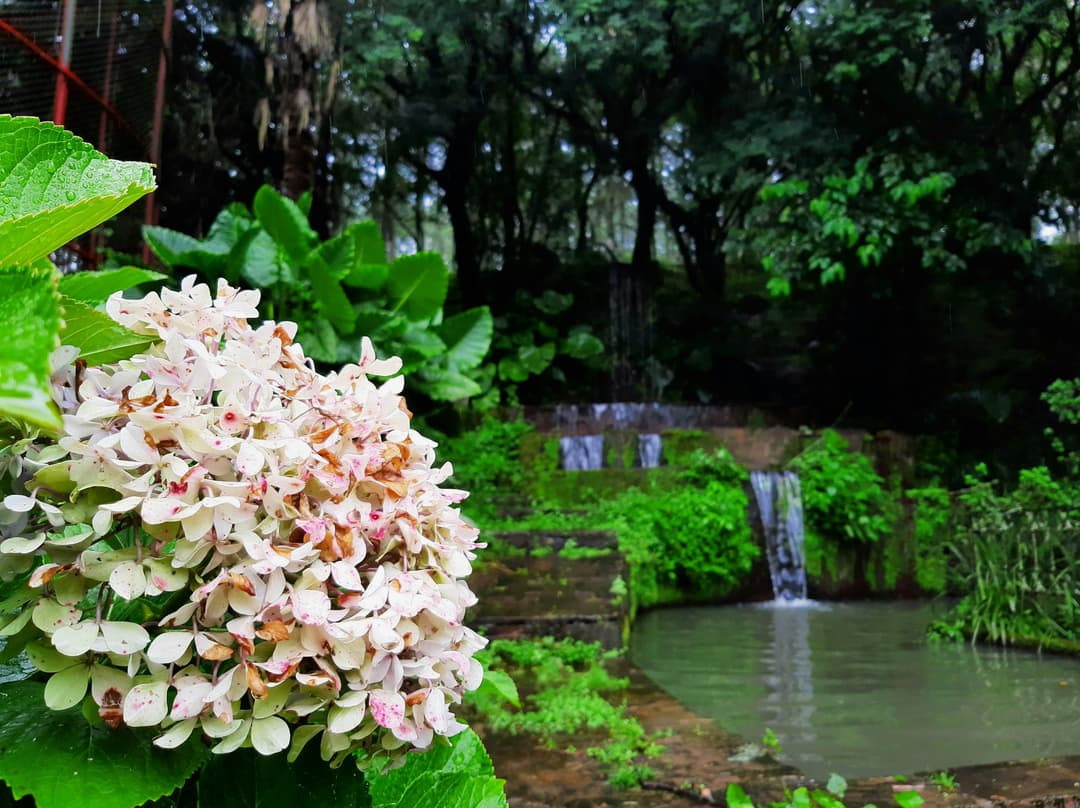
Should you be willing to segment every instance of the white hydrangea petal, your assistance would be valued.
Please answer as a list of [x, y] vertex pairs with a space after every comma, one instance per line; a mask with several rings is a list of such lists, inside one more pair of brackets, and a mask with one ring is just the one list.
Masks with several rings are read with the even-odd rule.
[[81, 656], [90, 650], [99, 634], [99, 626], [93, 622], [84, 622], [74, 625], [64, 626], [56, 630], [52, 636], [53, 645], [58, 651], [66, 656], [72, 657]]
[[146, 647], [150, 640], [148, 631], [140, 625], [129, 622], [101, 622], [101, 632], [108, 650], [113, 653], [124, 655], [132, 654], [142, 650]]
[[165, 665], [173, 663], [180, 659], [188, 650], [194, 638], [191, 631], [173, 631], [161, 634], [154, 638], [146, 652], [147, 657], [153, 661]]
[[288, 748], [290, 741], [290, 732], [289, 725], [282, 719], [276, 716], [254, 720], [251, 729], [251, 739], [253, 747], [261, 754], [267, 756], [275, 754]]
[[32, 537], [12, 537], [0, 542], [0, 553], [25, 554], [35, 553], [45, 542], [46, 537], [46, 533], [39, 533]]
[[401, 693], [380, 689], [372, 692], [369, 697], [369, 708], [374, 719], [381, 727], [392, 728], [399, 726], [404, 718], [405, 710], [405, 701]]
[[142, 595], [146, 588], [146, 577], [142, 565], [134, 561], [126, 561], [117, 565], [109, 575], [109, 586], [122, 598], [129, 601]]
[[166, 732], [153, 740], [153, 744], [161, 748], [172, 749], [178, 747], [188, 740], [192, 733], [198, 722], [196, 718], [191, 718], [179, 722], [175, 724]]
[[123, 704], [123, 711], [124, 723], [132, 727], [155, 726], [165, 719], [168, 710], [167, 695], [168, 684], [164, 681], [156, 681], [135, 685], [125, 696]]

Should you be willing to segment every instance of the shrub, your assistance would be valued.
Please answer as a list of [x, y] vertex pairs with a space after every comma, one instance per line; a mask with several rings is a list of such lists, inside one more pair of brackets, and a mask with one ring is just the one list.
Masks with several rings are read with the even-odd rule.
[[807, 529], [816, 533], [824, 540], [872, 544], [891, 532], [894, 516], [894, 506], [881, 477], [876, 473], [867, 457], [851, 451], [846, 440], [833, 430], [827, 430], [789, 464], [799, 474]]

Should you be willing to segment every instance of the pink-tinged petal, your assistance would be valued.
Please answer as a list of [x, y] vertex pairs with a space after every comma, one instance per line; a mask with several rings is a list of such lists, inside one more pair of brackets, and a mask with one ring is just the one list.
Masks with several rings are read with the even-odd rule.
[[331, 566], [331, 570], [334, 581], [340, 588], [355, 591], [362, 591], [364, 587], [363, 581], [355, 565], [345, 561], [336, 561]]
[[172, 497], [161, 497], [144, 500], [141, 510], [141, 514], [144, 521], [149, 524], [162, 524], [179, 521], [192, 515], [202, 507], [198, 504], [192, 505], [180, 499]]
[[151, 661], [164, 665], [170, 664], [182, 658], [189, 648], [193, 640], [193, 634], [189, 631], [178, 631], [174, 632], [168, 632], [158, 635], [152, 642], [147, 650], [146, 655]]
[[405, 702], [401, 693], [384, 690], [376, 690], [371, 693], [369, 699], [369, 707], [374, 720], [381, 726], [392, 729], [400, 726], [404, 718], [405, 710]]
[[195, 682], [182, 687], [177, 682], [177, 693], [170, 712], [170, 718], [177, 721], [198, 717], [208, 705], [206, 698], [212, 689], [212, 685], [209, 681]]
[[423, 706], [424, 715], [428, 723], [434, 731], [440, 734], [446, 734], [451, 717], [443, 692], [438, 688], [432, 688], [429, 692]]
[[168, 684], [164, 681], [156, 681], [134, 686], [125, 696], [123, 704], [124, 723], [131, 727], [155, 726], [165, 719], [168, 710], [167, 697]]
[[329, 597], [320, 590], [306, 590], [298, 592], [294, 591], [291, 597], [292, 608], [294, 617], [301, 623], [316, 626], [325, 624], [330, 614], [331, 604]]
[[238, 473], [245, 477], [252, 477], [260, 472], [265, 464], [265, 457], [261, 451], [251, 443], [244, 441], [238, 450], [234, 465]]

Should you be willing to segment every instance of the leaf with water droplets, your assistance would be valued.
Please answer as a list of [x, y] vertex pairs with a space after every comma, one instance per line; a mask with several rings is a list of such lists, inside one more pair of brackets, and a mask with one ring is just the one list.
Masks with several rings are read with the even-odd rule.
[[0, 253], [0, 265], [10, 266], [31, 264], [118, 213], [156, 187], [150, 164], [111, 160], [65, 129], [33, 118], [0, 115], [0, 140], [5, 146], [0, 152]]
[[170, 750], [155, 749], [151, 744], [152, 735], [122, 727], [114, 730], [104, 726], [91, 727], [78, 710], [54, 711], [46, 709], [43, 703], [43, 688], [40, 683], [25, 681], [0, 684], [0, 780], [7, 784], [16, 799], [31, 795], [37, 808], [68, 808], [74, 804], [84, 808], [129, 808], [169, 794], [182, 785], [208, 756], [207, 750], [195, 738]]

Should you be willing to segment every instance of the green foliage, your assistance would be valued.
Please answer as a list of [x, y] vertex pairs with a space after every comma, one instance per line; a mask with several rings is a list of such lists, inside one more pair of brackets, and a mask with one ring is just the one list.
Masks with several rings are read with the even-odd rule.
[[372, 801], [363, 774], [350, 765], [331, 770], [320, 758], [316, 744], [309, 744], [294, 762], [286, 764], [285, 755], [263, 756], [251, 749], [240, 749], [226, 755], [213, 755], [199, 773], [196, 782], [199, 808], [211, 808], [224, 805], [237, 808], [276, 808], [280, 806], [315, 805], [333, 805], [354, 808], [373, 808], [391, 804]]
[[905, 493], [908, 500], [913, 503], [916, 543], [916, 582], [921, 590], [927, 592], [944, 592], [947, 584], [947, 550], [952, 520], [952, 502], [947, 490], [938, 486], [929, 486], [924, 488], [910, 489]]
[[678, 588], [683, 594], [721, 596], [732, 591], [750, 570], [761, 551], [754, 541], [747, 516], [748, 501], [743, 485], [747, 475], [726, 450], [717, 450], [713, 455], [695, 454], [681, 476], [682, 484], [669, 491], [652, 482], [645, 488], [630, 489], [612, 501], [599, 504], [596, 509], [606, 524], [616, 530], [620, 548], [630, 565], [630, 587], [632, 610], [654, 605], [661, 601], [663, 587]]
[[799, 475], [807, 530], [815, 532], [828, 541], [864, 543], [874, 543], [892, 531], [894, 507], [883, 481], [876, 473], [867, 457], [850, 451], [847, 441], [833, 430], [826, 430], [789, 464]]
[[955, 791], [957, 784], [955, 776], [946, 771], [940, 771], [931, 774], [927, 779], [928, 784], [937, 786], [942, 792], [949, 793]]
[[761, 743], [764, 748], [773, 756], [779, 756], [782, 752], [782, 747], [778, 737], [772, 729], [767, 727], [763, 735]]
[[155, 188], [152, 167], [145, 163], [112, 161], [64, 128], [26, 117], [15, 117], [0, 114], [0, 141], [5, 144], [0, 156], [0, 267], [25, 266], [38, 261], [76, 237], [108, 219]]
[[549, 637], [542, 640], [495, 640], [485, 652], [484, 669], [506, 670], [533, 692], [524, 699], [521, 710], [508, 709], [505, 702], [474, 694], [472, 701], [484, 721], [496, 732], [533, 735], [553, 748], [572, 737], [576, 745], [584, 732], [597, 739], [597, 745], [588, 747], [586, 753], [599, 761], [611, 783], [619, 787], [633, 787], [655, 775], [646, 760], [660, 756], [662, 749], [656, 742], [659, 736], [647, 734], [638, 721], [627, 715], [625, 706], [613, 703], [610, 697], [626, 690], [629, 681], [612, 675], [605, 669], [605, 655], [598, 644], [567, 639], [555, 640]]
[[195, 740], [177, 749], [166, 751], [153, 747], [147, 734], [125, 728], [113, 730], [103, 725], [91, 726], [78, 709], [59, 712], [41, 708], [44, 688], [39, 683], [24, 681], [0, 684], [0, 777], [16, 798], [31, 794], [38, 808], [63, 808], [75, 803], [91, 808], [128, 808], [171, 794], [208, 758], [208, 751]]
[[370, 337], [380, 355], [400, 355], [411, 387], [435, 401], [450, 401], [478, 396], [490, 387], [492, 372], [481, 369], [493, 337], [493, 320], [487, 307], [475, 307], [443, 319], [450, 274], [438, 253], [426, 252], [400, 257], [388, 263], [377, 229], [372, 222], [353, 223], [338, 235], [322, 242], [308, 222], [307, 215], [297, 204], [265, 185], [256, 193], [252, 212], [236, 202], [221, 210], [204, 240], [159, 227], [146, 227], [143, 234], [159, 260], [172, 270], [193, 269], [211, 281], [218, 278], [261, 289], [269, 317], [294, 320], [299, 326], [297, 339], [312, 358], [331, 364], [358, 361], [363, 336]]
[[[410, 755], [401, 768], [382, 773], [373, 768], [367, 770], [373, 808], [458, 808], [463, 805], [478, 808], [506, 808], [507, 802], [504, 792], [504, 781], [496, 778], [491, 760], [478, 736], [470, 729], [424, 753]], [[355, 804], [346, 801], [319, 802], [318, 804], [347, 806]]]
[[455, 458], [453, 485], [470, 492], [470, 498], [465, 501], [463, 509], [474, 518], [494, 518], [499, 504], [524, 493], [525, 472], [521, 460], [521, 437], [532, 431], [532, 427], [520, 419], [512, 421], [500, 421], [488, 415], [475, 428], [464, 430], [460, 436], [444, 439], [441, 443], [440, 456]]
[[[57, 345], [61, 324], [61, 303], [57, 289], [57, 273], [46, 256], [76, 236], [102, 222], [154, 188], [153, 172], [147, 164], [111, 161], [65, 129], [33, 119], [0, 115], [0, 139], [5, 145], [0, 157], [0, 325], [5, 335], [5, 350], [0, 358], [0, 414], [32, 428], [51, 430], [59, 428], [59, 416], [48, 392], [49, 356]], [[69, 344], [80, 344], [67, 335]], [[102, 334], [99, 345], [109, 337]]]
[[963, 598], [944, 620], [931, 625], [931, 635], [952, 640], [966, 637], [999, 643], [1071, 640], [1080, 637], [1080, 607], [1074, 583], [1080, 571], [1080, 538], [1075, 523], [1076, 488], [1071, 484], [1054, 478], [1045, 466], [1022, 470], [1017, 488], [1007, 493], [999, 493], [997, 484], [987, 478], [984, 466], [966, 478], [967, 487], [958, 494], [960, 508], [955, 525], [955, 538], [951, 545]]

